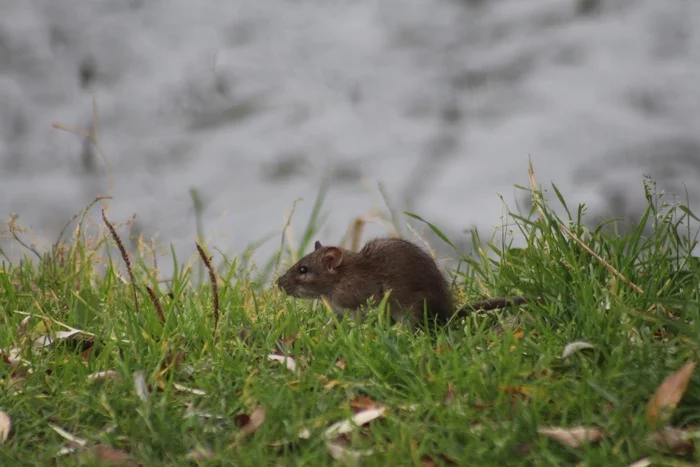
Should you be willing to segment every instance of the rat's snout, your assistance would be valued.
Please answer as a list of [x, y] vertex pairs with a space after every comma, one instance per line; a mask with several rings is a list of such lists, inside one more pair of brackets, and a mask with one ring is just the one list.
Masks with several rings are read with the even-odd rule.
[[284, 276], [280, 276], [275, 282], [276, 286], [281, 290], [287, 294], [289, 294], [287, 281], [284, 280]]

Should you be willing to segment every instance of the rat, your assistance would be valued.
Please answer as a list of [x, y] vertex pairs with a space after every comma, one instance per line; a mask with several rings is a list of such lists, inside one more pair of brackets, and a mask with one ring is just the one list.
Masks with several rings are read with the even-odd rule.
[[325, 297], [339, 317], [348, 311], [354, 318], [371, 298], [378, 304], [384, 297], [385, 293], [389, 292], [388, 304], [392, 319], [396, 322], [407, 322], [414, 326], [423, 322], [424, 312], [429, 320], [443, 325], [454, 316], [465, 317], [470, 311], [489, 310], [526, 303], [530, 299], [524, 296], [500, 297], [466, 304], [454, 310], [448, 282], [431, 256], [419, 246], [407, 240], [398, 238], [377, 238], [370, 241], [358, 252], [334, 246], [325, 246], [316, 240], [314, 251], [304, 256], [277, 279], [276, 285], [288, 295], [304, 299], [317, 299]]

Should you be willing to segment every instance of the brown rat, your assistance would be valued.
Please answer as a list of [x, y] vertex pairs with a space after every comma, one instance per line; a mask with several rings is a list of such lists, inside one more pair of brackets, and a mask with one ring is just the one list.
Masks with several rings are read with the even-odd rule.
[[525, 303], [529, 299], [523, 296], [503, 297], [471, 303], [454, 310], [448, 283], [432, 257], [418, 246], [406, 240], [397, 238], [380, 238], [369, 241], [358, 253], [336, 246], [324, 246], [316, 240], [314, 251], [306, 255], [286, 271], [276, 282], [279, 288], [289, 295], [299, 298], [312, 299], [326, 298], [338, 315], [348, 311], [354, 314], [372, 298], [377, 305], [387, 292], [391, 290], [388, 301], [391, 315], [394, 321], [407, 321], [412, 325], [422, 323], [425, 308], [429, 319], [445, 324], [455, 313], [462, 316], [473, 310], [487, 310]]

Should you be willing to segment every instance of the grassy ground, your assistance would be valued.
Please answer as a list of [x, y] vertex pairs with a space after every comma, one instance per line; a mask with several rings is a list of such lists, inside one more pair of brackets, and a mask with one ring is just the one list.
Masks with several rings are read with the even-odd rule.
[[[0, 447], [0, 465], [128, 463], [131, 459], [143, 465], [324, 465], [334, 462], [331, 452], [347, 464], [355, 459], [365, 465], [630, 465], [695, 465], [699, 460], [690, 440], [664, 448], [648, 438], [664, 424], [682, 429], [685, 436], [697, 439], [700, 428], [700, 378], [694, 374], [687, 387], [671, 389], [670, 407], [682, 396], [676, 408], [653, 427], [647, 416], [647, 405], [663, 379], [698, 357], [700, 263], [691, 253], [695, 235], [685, 227], [693, 214], [683, 205], [665, 205], [647, 190], [648, 208], [638, 227], [619, 236], [610, 225], [593, 230], [582, 227], [582, 208], [559, 219], [536, 194], [531, 217], [512, 216], [510, 229], [526, 240], [526, 248], [509, 247], [505, 229], [506, 247], [489, 246], [491, 255], [478, 248], [453, 274], [458, 302], [513, 293], [539, 295], [543, 302], [490, 313], [476, 313], [441, 330], [425, 332], [390, 327], [376, 309], [362, 325], [345, 320], [333, 329], [324, 327], [331, 314], [323, 305], [292, 300], [267, 287], [241, 258], [232, 260], [215, 255], [220, 316], [216, 332], [211, 284], [190, 279], [199, 266], [182, 264], [173, 256], [176, 274], [162, 282], [145, 254], [130, 256], [139, 305], [136, 311], [131, 279], [109, 233], [93, 239], [81, 234], [38, 259], [1, 265], [0, 277], [0, 408], [12, 421], [11, 433]], [[573, 448], [537, 432], [545, 426], [599, 430], [600, 438]], [[324, 437], [324, 429], [360, 410], [384, 408], [379, 417], [341, 436]], [[561, 358], [567, 344], [583, 340], [594, 346]], [[292, 356], [296, 369], [269, 358], [271, 354]], [[113, 370], [104, 380], [92, 380], [90, 374]], [[146, 287], [150, 287], [161, 309], [163, 321]], [[303, 236], [307, 246], [314, 233], [312, 227]], [[554, 202], [566, 207], [554, 188]]]

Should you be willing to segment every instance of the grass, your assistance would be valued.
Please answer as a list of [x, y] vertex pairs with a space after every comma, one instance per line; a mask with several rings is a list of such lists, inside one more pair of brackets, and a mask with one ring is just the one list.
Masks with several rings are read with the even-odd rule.
[[[554, 185], [558, 216], [535, 190], [532, 213], [512, 216], [500, 242], [482, 242], [474, 232], [474, 253], [452, 272], [459, 303], [484, 297], [518, 293], [542, 296], [542, 303], [487, 313], [477, 313], [431, 333], [390, 327], [375, 309], [363, 324], [344, 320], [334, 328], [325, 327], [331, 313], [323, 305], [286, 298], [243, 260], [215, 257], [220, 315], [216, 326], [211, 284], [192, 280], [192, 264], [179, 262], [173, 252], [174, 274], [163, 281], [144, 254], [134, 254], [129, 273], [108, 232], [94, 238], [82, 233], [37, 258], [1, 263], [0, 281], [0, 409], [12, 418], [12, 432], [0, 449], [0, 465], [106, 465], [110, 458], [126, 466], [124, 455], [144, 465], [326, 465], [334, 462], [321, 432], [333, 423], [351, 416], [358, 408], [381, 404], [386, 408], [383, 416], [342, 436], [335, 444], [354, 451], [374, 450], [360, 460], [365, 465], [627, 465], [645, 457], [656, 465], [695, 465], [699, 459], [692, 449], [665, 448], [649, 443], [648, 436], [656, 430], [647, 419], [647, 404], [662, 380], [688, 362], [698, 360], [700, 329], [700, 262], [692, 253], [696, 240], [689, 226], [695, 215], [682, 204], [664, 204], [648, 182], [645, 193], [648, 206], [637, 227], [620, 235], [610, 222], [593, 229], [585, 228], [585, 207], [571, 211]], [[679, 405], [663, 422], [697, 438], [700, 424], [700, 379], [694, 374]], [[571, 448], [538, 433], [538, 426], [574, 427], [579, 425], [601, 429], [602, 440]], [[76, 446], [52, 428], [53, 424], [87, 444], [73, 453], [58, 455], [61, 448]], [[580, 339], [595, 346], [562, 359], [564, 346]], [[307, 248], [312, 242], [321, 207], [319, 203], [301, 242]], [[297, 364], [296, 372], [267, 357], [271, 354], [290, 355]], [[87, 375], [113, 369], [115, 378], [92, 382]], [[133, 381], [141, 371], [150, 389], [139, 393]], [[55, 335], [54, 343], [40, 348], [32, 343], [46, 335]], [[507, 229], [517, 232], [526, 247], [514, 247]], [[11, 364], [10, 348], [19, 350], [23, 363]], [[69, 337], [54, 333], [71, 328], [83, 331]], [[284, 247], [271, 264], [292, 254]], [[307, 440], [296, 436], [303, 427], [311, 431]], [[140, 305], [135, 306], [131, 273]], [[264, 413], [261, 426], [254, 421]]]

